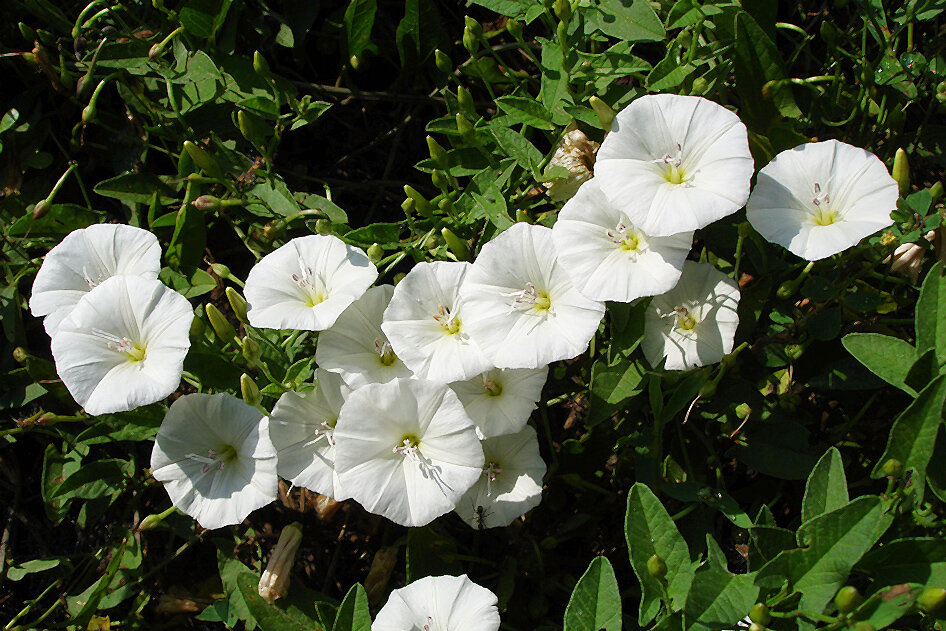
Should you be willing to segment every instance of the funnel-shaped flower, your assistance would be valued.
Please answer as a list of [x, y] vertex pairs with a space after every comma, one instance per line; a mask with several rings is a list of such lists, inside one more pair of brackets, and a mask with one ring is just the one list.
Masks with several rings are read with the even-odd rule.
[[381, 327], [383, 314], [391, 300], [394, 289], [392, 285], [381, 285], [370, 289], [343, 312], [332, 327], [319, 335], [316, 353], [316, 362], [323, 369], [340, 374], [347, 385], [354, 388], [370, 383], [383, 383], [398, 377], [410, 377], [411, 372], [396, 354]]
[[464, 323], [473, 339], [494, 366], [502, 368], [537, 368], [555, 361], [575, 357], [586, 350], [604, 314], [604, 304], [587, 298], [576, 289], [560, 262], [553, 242], [551, 229], [536, 225], [517, 223], [485, 245], [482, 249], [460, 290], [467, 316]]
[[277, 495], [276, 452], [269, 438], [267, 419], [258, 411], [229, 394], [188, 394], [177, 399], [170, 407], [157, 434], [151, 460], [152, 473], [155, 479], [163, 482], [174, 506], [196, 519], [202, 527], [211, 529], [241, 523], [250, 512], [273, 501]]
[[253, 326], [280, 329], [324, 330], [330, 327], [342, 311], [365, 292], [377, 277], [377, 270], [362, 250], [346, 244], [334, 236], [312, 235], [293, 239], [259, 261], [251, 270], [247, 279], [244, 293], [248, 304], [247, 317]]
[[665, 368], [669, 370], [684, 370], [716, 362], [732, 350], [738, 319], [737, 309], [740, 293], [735, 282], [709, 264], [686, 261], [679, 283], [669, 292], [653, 299], [645, 315], [645, 330], [642, 346], [646, 359], [656, 367], [666, 357]]
[[316, 388], [305, 393], [287, 392], [282, 395], [274, 407], [269, 419], [269, 433], [278, 455], [278, 474], [296, 486], [301, 486], [339, 501], [346, 498], [339, 486], [334, 467], [335, 451], [333, 432], [343, 403], [351, 391], [338, 374], [318, 369]]
[[575, 196], [563, 207], [553, 228], [553, 238], [563, 267], [582, 294], [594, 300], [628, 302], [641, 297], [656, 295], [670, 290], [678, 281], [684, 261], [691, 247], [693, 232], [686, 232], [663, 237], [649, 235], [635, 226], [626, 213], [612, 204], [601, 191], [597, 177], [584, 184]]
[[117, 224], [100, 224], [73, 231], [47, 254], [35, 278], [29, 303], [32, 315], [45, 316], [44, 325], [48, 334], [52, 336], [62, 321], [86, 293], [110, 277], [117, 275], [140, 276], [147, 279], [156, 279], [160, 270], [160, 245], [152, 233], [132, 226]]
[[185, 358], [190, 346], [189, 329], [194, 315], [187, 300], [157, 280], [126, 276], [113, 276], [83, 296], [69, 315], [60, 324], [52, 339], [51, 348], [57, 371], [72, 396], [91, 415], [129, 410], [164, 399], [178, 388]]
[[897, 207], [898, 185], [878, 158], [866, 150], [833, 140], [804, 144], [779, 154], [759, 172], [756, 185], [747, 204], [747, 218], [756, 230], [769, 241], [781, 245], [803, 259], [815, 261], [840, 252], [856, 244], [863, 238], [892, 224], [890, 213]]
[[546, 381], [548, 373], [548, 365], [533, 369], [492, 369], [468, 380], [451, 383], [450, 387], [456, 394], [476, 427], [478, 435], [482, 438], [514, 433], [520, 431], [526, 424], [532, 411], [541, 397], [541, 392]]
[[378, 613], [372, 625], [372, 631], [497, 631], [501, 623], [497, 607], [497, 597], [489, 590], [474, 583], [465, 574], [460, 576], [428, 576], [415, 581], [405, 587], [393, 590], [385, 604]]
[[735, 114], [715, 103], [701, 97], [660, 94], [640, 97], [616, 115], [610, 132], [601, 145], [595, 166], [595, 177], [604, 193], [616, 207], [625, 212], [632, 223], [648, 235], [665, 236], [695, 230], [737, 211], [746, 203], [754, 167], [748, 144], [746, 128]]
[[478, 529], [506, 526], [541, 503], [542, 481], [547, 469], [540, 455], [536, 431], [527, 425], [516, 434], [482, 440], [485, 462], [482, 476], [460, 500], [457, 504], [456, 513], [471, 526]]
[[467, 379], [485, 370], [491, 366], [464, 329], [463, 322], [466, 316], [462, 302], [458, 297], [459, 288], [472, 264], [462, 262], [422, 262], [414, 266], [395, 288], [390, 303], [384, 313], [381, 328], [387, 336], [395, 353], [414, 374], [418, 378], [442, 382], [449, 382]]
[[343, 405], [334, 433], [336, 446], [335, 465], [343, 490], [370, 512], [382, 515], [401, 525], [421, 526], [454, 509], [459, 498], [482, 475], [483, 453], [473, 425], [456, 396], [446, 385], [416, 379], [396, 379], [385, 384], [370, 384], [354, 390]]

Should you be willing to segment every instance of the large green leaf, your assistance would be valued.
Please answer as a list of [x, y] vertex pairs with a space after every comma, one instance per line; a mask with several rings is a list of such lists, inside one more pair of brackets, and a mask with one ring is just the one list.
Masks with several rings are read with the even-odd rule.
[[763, 88], [766, 83], [787, 78], [787, 74], [783, 65], [782, 54], [769, 36], [756, 22], [750, 14], [740, 10], [735, 16], [735, 58], [734, 69], [736, 89], [741, 98], [742, 114], [750, 119], [754, 127], [762, 127], [779, 115], [797, 119], [803, 115], [796, 104], [789, 84], [771, 89], [771, 98], [763, 98]]
[[606, 557], [598, 556], [589, 565], [587, 569], [574, 588], [565, 611], [564, 631], [621, 631], [621, 602], [618, 584], [611, 564]]
[[707, 560], [695, 574], [687, 596], [684, 611], [687, 629], [706, 631], [727, 628], [732, 625], [733, 621], [742, 619], [753, 605], [759, 592], [759, 587], [753, 583], [754, 576], [747, 574], [733, 574], [728, 571], [725, 556], [711, 536], [707, 535]]
[[802, 594], [799, 609], [820, 613], [846, 580], [852, 568], [880, 537], [892, 522], [892, 517], [885, 513], [881, 499], [875, 496], [863, 496], [836, 510], [824, 514], [802, 525], [797, 534], [799, 548], [782, 552], [759, 570], [755, 583], [765, 589], [779, 589], [786, 580], [794, 591]]
[[929, 349], [934, 349], [939, 365], [946, 363], [946, 317], [943, 317], [946, 312], [946, 279], [943, 275], [944, 271], [943, 263], [937, 263], [929, 272], [923, 282], [919, 298], [916, 305], [915, 318], [917, 352], [918, 356]]
[[642, 591], [638, 618], [640, 626], [649, 623], [659, 612], [663, 587], [659, 580], [649, 573], [646, 562], [654, 555], [658, 555], [667, 566], [667, 592], [672, 603], [672, 610], [678, 610], [682, 608], [694, 576], [696, 566], [691, 560], [687, 545], [661, 502], [645, 484], [635, 483], [628, 495], [625, 531], [631, 565], [641, 585]]
[[946, 376], [940, 375], [918, 394], [916, 398], [896, 420], [891, 429], [885, 452], [879, 460], [871, 474], [873, 478], [884, 477], [883, 466], [889, 458], [900, 461], [905, 469], [914, 469], [914, 474], [912, 480], [917, 490], [917, 497], [922, 500], [926, 476], [926, 470], [932, 456], [937, 434], [941, 424], [943, 409], [946, 402]]
[[583, 11], [585, 19], [584, 30], [586, 34], [598, 31], [622, 41], [662, 41], [666, 34], [662, 24], [647, 0], [597, 0], [594, 4]]
[[918, 583], [932, 585], [946, 585], [946, 539], [933, 537], [917, 537], [896, 540], [869, 552], [857, 565], [857, 569], [873, 575], [874, 586], [891, 585], [906, 583]]
[[361, 55], [367, 50], [374, 52], [376, 47], [371, 40], [371, 33], [374, 23], [377, 10], [377, 0], [352, 0], [349, 5], [344, 15], [344, 20], [349, 59]]
[[505, 96], [496, 99], [496, 103], [506, 116], [506, 122], [513, 124], [525, 124], [540, 129], [553, 130], [554, 126], [552, 122], [552, 113], [543, 105], [533, 98], [516, 96]]
[[802, 522], [806, 522], [820, 515], [842, 507], [849, 502], [848, 489], [841, 456], [839, 451], [832, 446], [821, 458], [812, 471], [807, 482], [801, 511]]
[[908, 374], [917, 357], [916, 349], [906, 341], [890, 336], [874, 333], [852, 333], [842, 337], [842, 343], [846, 350], [873, 373], [887, 382], [914, 396], [917, 392], [905, 383]]
[[168, 186], [152, 173], [136, 173], [128, 172], [98, 183], [93, 189], [97, 194], [118, 199], [127, 203], [137, 203], [146, 204], [150, 203], [155, 192], [159, 194], [158, 201], [160, 205], [169, 205], [175, 203], [176, 198]]
[[371, 620], [367, 595], [363, 587], [359, 584], [355, 584], [349, 591], [338, 608], [332, 630], [337, 631], [371, 631]]
[[258, 594], [259, 577], [251, 572], [242, 572], [236, 576], [236, 583], [245, 603], [260, 629], [264, 631], [323, 631], [322, 627], [316, 623], [316, 618], [313, 607], [315, 602], [299, 603], [278, 599], [275, 604], [270, 604]]

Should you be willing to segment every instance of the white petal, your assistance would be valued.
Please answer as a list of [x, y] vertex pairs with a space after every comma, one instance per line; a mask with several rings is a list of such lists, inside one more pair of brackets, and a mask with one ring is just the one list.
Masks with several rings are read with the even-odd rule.
[[372, 631], [498, 631], [500, 619], [497, 607], [498, 599], [491, 591], [474, 583], [465, 574], [460, 576], [428, 576], [417, 580], [407, 586], [393, 591], [372, 624]]
[[[540, 398], [548, 373], [548, 365], [535, 369], [493, 369], [466, 381], [451, 383], [450, 387], [457, 395], [477, 429], [477, 434], [482, 438], [514, 433], [523, 428]], [[492, 386], [493, 395], [487, 390], [487, 386]]]

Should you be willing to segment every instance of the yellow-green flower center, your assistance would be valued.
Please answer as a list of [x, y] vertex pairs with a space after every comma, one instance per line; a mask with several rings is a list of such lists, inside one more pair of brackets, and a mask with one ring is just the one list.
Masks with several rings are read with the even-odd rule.
[[827, 226], [835, 223], [838, 219], [836, 211], [830, 209], [819, 207], [815, 212], [813, 216], [813, 222], [819, 226]]
[[485, 376], [484, 375], [483, 382], [484, 389], [488, 396], [495, 397], [500, 396], [503, 391], [503, 387], [501, 383], [489, 377]]
[[679, 330], [687, 332], [694, 330], [697, 324], [696, 319], [691, 315], [689, 313], [687, 309], [683, 307], [676, 307], [675, 310], [677, 315], [676, 320], [675, 327]]

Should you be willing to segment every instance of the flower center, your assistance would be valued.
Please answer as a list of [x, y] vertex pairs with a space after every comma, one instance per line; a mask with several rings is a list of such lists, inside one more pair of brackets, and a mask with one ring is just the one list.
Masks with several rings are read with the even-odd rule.
[[376, 339], [375, 342], [375, 349], [378, 355], [379, 362], [384, 366], [390, 366], [397, 361], [397, 357], [391, 345], [387, 340], [383, 341]]
[[615, 228], [606, 230], [606, 236], [622, 250], [631, 253], [637, 253], [646, 248], [647, 244], [643, 234], [632, 226], [628, 226], [623, 217], [618, 223]]
[[130, 362], [135, 363], [141, 362], [146, 357], [146, 345], [135, 342], [126, 337], [120, 337], [112, 333], [107, 332], [100, 329], [91, 329], [92, 334], [106, 342], [106, 346], [111, 350], [125, 355]]
[[694, 330], [697, 324], [696, 319], [691, 315], [685, 307], [675, 307], [676, 319], [674, 327], [683, 332], [689, 332]]
[[294, 273], [290, 275], [292, 279], [303, 291], [304, 295], [303, 303], [308, 307], [314, 307], [327, 299], [327, 290], [324, 283], [320, 277], [314, 273], [312, 269], [305, 264], [300, 256], [298, 259], [300, 270], [299, 274]]
[[831, 201], [827, 191], [823, 191], [819, 183], [814, 183], [814, 194], [812, 201], [816, 209], [812, 214], [812, 220], [815, 225], [822, 226], [826, 226], [835, 223], [838, 219], [837, 212], [831, 208]]
[[503, 391], [503, 387], [501, 383], [492, 378], [487, 374], [483, 374], [483, 386], [488, 396], [497, 397], [501, 395]]
[[93, 277], [85, 267], [83, 267], [83, 276], [90, 289], [95, 287], [109, 277], [107, 273], [99, 273]]
[[310, 446], [315, 444], [324, 439], [329, 443], [327, 444], [334, 446], [335, 442], [333, 436], [333, 431], [334, 427], [337, 422], [337, 418], [332, 420], [326, 421], [321, 423], [319, 428], [315, 429], [312, 439], [306, 442], [304, 446]]
[[449, 309], [440, 304], [438, 314], [433, 316], [434, 318], [448, 335], [455, 335], [460, 331], [461, 325], [461, 321], [456, 313], [450, 313]]
[[492, 484], [496, 482], [498, 478], [502, 473], [502, 468], [499, 463], [492, 461], [485, 463], [483, 470], [483, 474], [486, 478], [487, 484], [487, 495], [492, 495]]
[[538, 291], [532, 282], [527, 282], [525, 288], [518, 292], [514, 292], [509, 296], [513, 298], [512, 305], [512, 309], [524, 312], [533, 311], [543, 313], [549, 311], [551, 306], [551, 301], [549, 295], [543, 291]]
[[676, 185], [683, 183], [685, 180], [685, 175], [681, 167], [682, 163], [682, 147], [680, 143], [676, 143], [676, 155], [672, 155], [668, 152], [661, 158], [653, 162], [664, 165], [663, 175], [669, 183]]
[[193, 453], [186, 454], [185, 457], [203, 463], [201, 470], [202, 473], [206, 473], [212, 470], [221, 471], [225, 465], [234, 461], [237, 457], [237, 453], [235, 448], [229, 445], [224, 445], [219, 451], [212, 449], [208, 449], [205, 455], [200, 455]]

